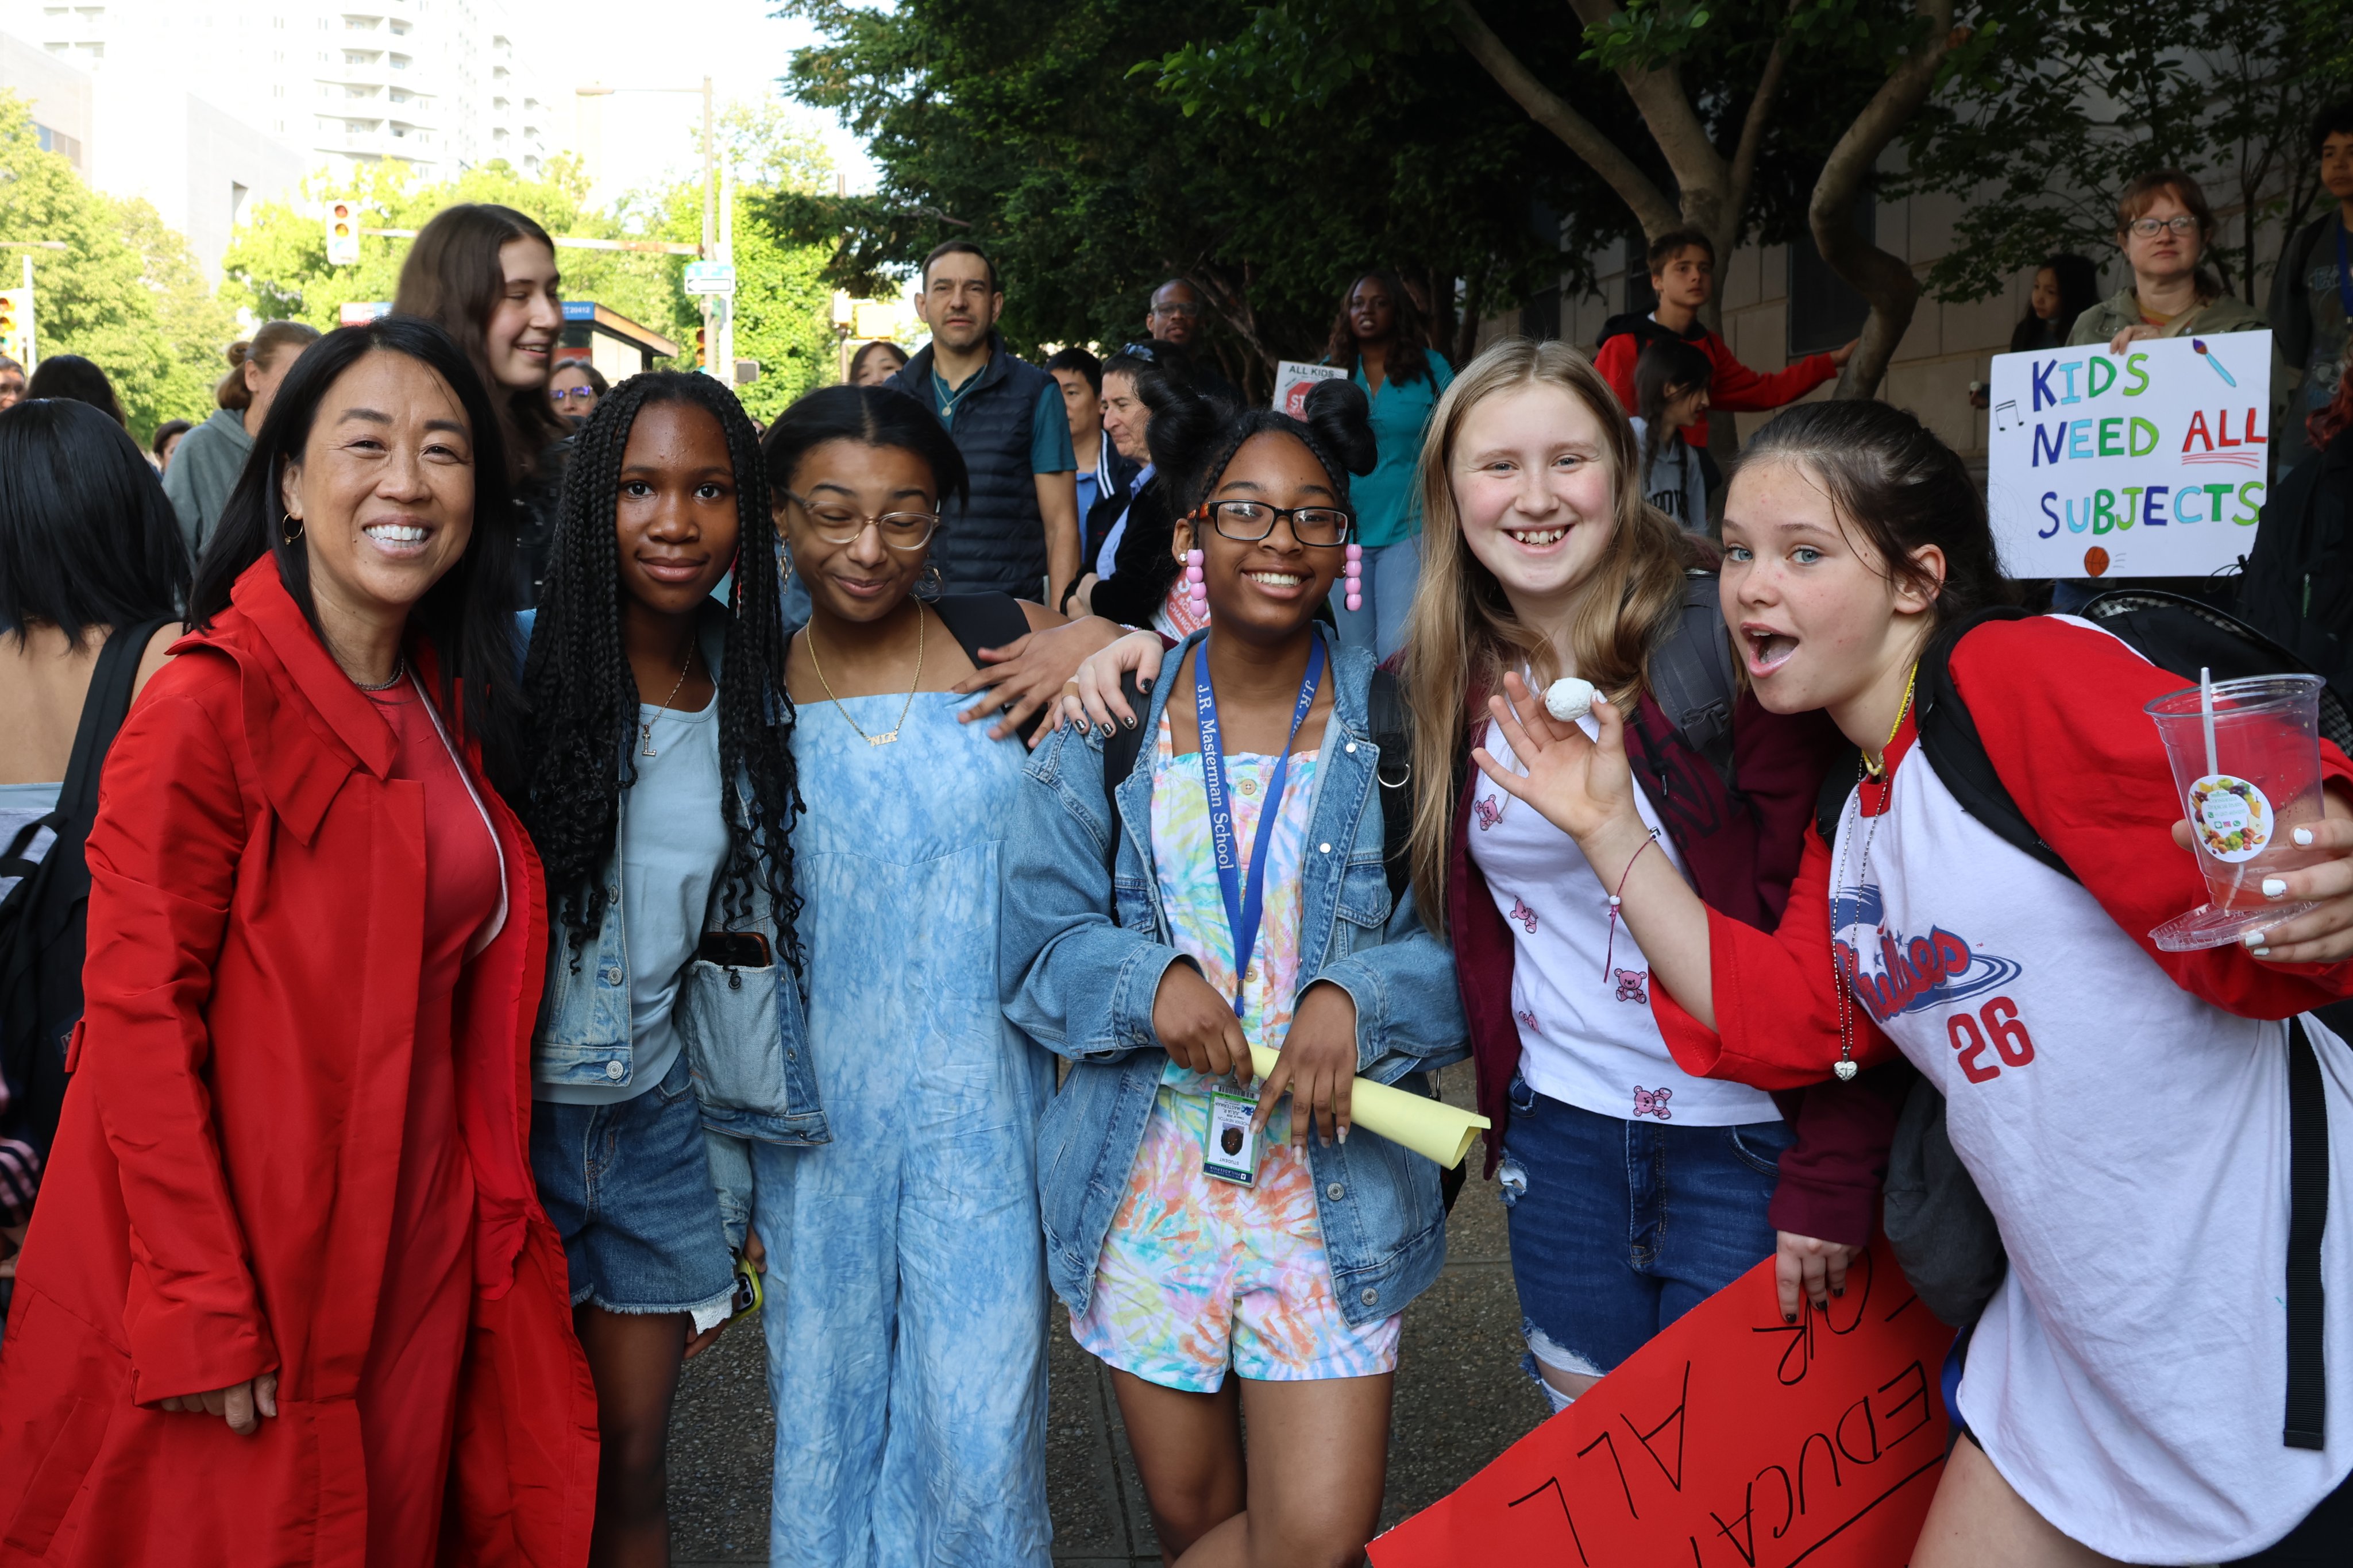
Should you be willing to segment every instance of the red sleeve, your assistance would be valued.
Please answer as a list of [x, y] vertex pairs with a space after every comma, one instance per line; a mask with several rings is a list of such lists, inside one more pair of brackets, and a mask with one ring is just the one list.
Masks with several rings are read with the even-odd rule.
[[1827, 1079], [1801, 1091], [1778, 1093], [1774, 1097], [1794, 1132], [1796, 1142], [1779, 1156], [1778, 1183], [1768, 1206], [1768, 1221], [1775, 1229], [1857, 1247], [1868, 1246], [1874, 1233], [1894, 1127], [1908, 1091], [1919, 1076], [1908, 1062], [1899, 1059], [1881, 1063], [1848, 1083]]
[[[1651, 986], [1654, 1016], [1677, 1065], [1697, 1076], [1731, 1079], [1769, 1089], [1793, 1089], [1818, 1083], [1830, 1074], [1841, 1052], [1839, 1010], [1830, 950], [1829, 904], [1830, 849], [1810, 827], [1803, 856], [1778, 930], [1767, 934], [1714, 910], [1707, 910], [1712, 985], [1718, 1028], [1711, 1031], [1683, 1009], [1659, 983]], [[1850, 1009], [1855, 1059], [1865, 1068], [1894, 1056], [1894, 1048], [1860, 1007]]]
[[[1969, 633], [1953, 650], [1950, 670], [1997, 773], [2027, 820], [2072, 868], [2106, 912], [2185, 990], [2237, 1016], [2280, 1019], [2353, 993], [2353, 963], [2287, 967], [2260, 963], [2237, 944], [2195, 952], [2160, 952], [2147, 936], [2152, 928], [2204, 902], [2206, 889], [2193, 856], [2174, 845], [2170, 827], [2184, 815], [2163, 745], [2144, 705], [2186, 684], [2103, 630], [2047, 616], [1987, 624]], [[2335, 746], [2322, 742], [2323, 775], [2329, 781], [2353, 784], [2353, 766]]]
[[1600, 343], [1592, 361], [1595, 369], [1610, 386], [1621, 404], [1623, 411], [1630, 416], [1639, 412], [1633, 384], [1633, 371], [1640, 346], [1639, 337], [1633, 332], [1621, 332]]
[[86, 843], [90, 877], [84, 1017], [79, 1030], [76, 1090], [91, 1095], [119, 1173], [132, 1258], [148, 1289], [135, 1292], [124, 1322], [139, 1403], [229, 1386], [273, 1368], [279, 1361], [247, 1261], [247, 1245], [227, 1186], [206, 1070], [210, 1053], [206, 1011], [247, 826], [235, 766], [219, 727], [194, 688], [221, 680], [234, 703], [237, 675], [222, 662], [201, 655], [179, 658], [155, 678], [127, 720], [107, 759], [95, 825]]
[[1827, 354], [1810, 355], [1779, 372], [1759, 374], [1736, 360], [1721, 334], [1709, 332], [1702, 343], [1715, 369], [1709, 390], [1713, 408], [1739, 412], [1765, 411], [1779, 407], [1802, 397], [1840, 373]]

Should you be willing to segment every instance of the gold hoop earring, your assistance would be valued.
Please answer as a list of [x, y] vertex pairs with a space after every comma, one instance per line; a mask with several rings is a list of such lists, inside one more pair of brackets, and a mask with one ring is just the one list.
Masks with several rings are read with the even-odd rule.
[[779, 549], [780, 565], [780, 584], [788, 584], [792, 578], [794, 568], [789, 550], [780, 545]]
[[304, 533], [304, 521], [289, 514], [284, 515], [281, 523], [281, 542], [290, 546], [301, 541]]
[[944, 578], [935, 561], [927, 559], [924, 574], [919, 581], [916, 591], [917, 596], [929, 601], [935, 601], [944, 595]]

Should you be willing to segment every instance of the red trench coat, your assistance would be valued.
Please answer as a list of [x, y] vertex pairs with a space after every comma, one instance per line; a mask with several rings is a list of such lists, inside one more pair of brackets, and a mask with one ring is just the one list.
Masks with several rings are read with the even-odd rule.
[[[366, 1482], [355, 1397], [385, 1269], [419, 985], [425, 894], [422, 786], [387, 779], [392, 733], [325, 653], [266, 557], [237, 584], [232, 606], [151, 681], [111, 751], [92, 835], [85, 1016], [69, 1047], [73, 1078], [21, 1268], [0, 1366], [0, 1563], [212, 1568], [365, 1564]], [[586, 1560], [598, 1448], [593, 1384], [571, 1327], [565, 1257], [530, 1179], [528, 1054], [544, 967], [546, 923], [541, 867], [513, 813], [487, 787], [510, 902], [502, 931], [466, 968], [454, 999], [460, 1125], [477, 1185], [475, 1288], [442, 1528], [442, 1563], [572, 1565]], [[161, 1412], [158, 1400], [224, 1387], [275, 1369], [280, 1415], [239, 1438], [217, 1417]]]

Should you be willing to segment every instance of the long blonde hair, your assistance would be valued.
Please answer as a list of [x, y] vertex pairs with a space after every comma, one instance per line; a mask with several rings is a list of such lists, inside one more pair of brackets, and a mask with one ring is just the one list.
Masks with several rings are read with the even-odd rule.
[[1408, 620], [1400, 672], [1415, 722], [1413, 771], [1418, 782], [1409, 848], [1416, 901], [1427, 927], [1442, 936], [1456, 766], [1483, 715], [1468, 710], [1471, 693], [1499, 691], [1504, 672], [1530, 667], [1539, 691], [1560, 673], [1549, 640], [1517, 619], [1499, 582], [1467, 549], [1451, 485], [1451, 456], [1470, 412], [1490, 397], [1539, 384], [1557, 386], [1585, 405], [1600, 426], [1615, 504], [1612, 534], [1570, 631], [1577, 671], [1625, 710], [1645, 690], [1648, 655], [1672, 625], [1682, 598], [1685, 568], [1701, 563], [1694, 543], [1673, 521], [1644, 501], [1632, 429], [1612, 390], [1585, 357], [1562, 343], [1509, 337], [1492, 345], [1463, 370], [1440, 399], [1425, 435], [1418, 469], [1422, 517], [1420, 579]]

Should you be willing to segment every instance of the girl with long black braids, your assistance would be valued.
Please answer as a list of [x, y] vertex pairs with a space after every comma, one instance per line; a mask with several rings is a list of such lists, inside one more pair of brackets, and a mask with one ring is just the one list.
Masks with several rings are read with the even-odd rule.
[[545, 865], [552, 931], [545, 996], [533, 1053], [533, 1164], [543, 1199], [565, 1238], [575, 1324], [596, 1383], [602, 1442], [593, 1565], [667, 1563], [664, 1455], [669, 1412], [681, 1364], [727, 1319], [735, 1275], [702, 1129], [778, 1142], [822, 1141], [825, 1130], [801, 1042], [789, 831], [797, 802], [776, 574], [732, 565], [776, 559], [776, 540], [754, 431], [732, 393], [702, 375], [660, 372], [630, 378], [604, 401], [583, 430], [568, 478], [523, 676], [533, 721], [527, 821]]

